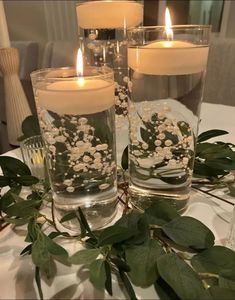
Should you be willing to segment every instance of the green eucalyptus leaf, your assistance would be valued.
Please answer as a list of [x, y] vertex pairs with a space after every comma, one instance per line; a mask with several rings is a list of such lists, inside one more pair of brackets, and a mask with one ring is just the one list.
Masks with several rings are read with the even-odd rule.
[[0, 199], [0, 210], [6, 211], [4, 210], [8, 209], [6, 208], [15, 202], [15, 198], [12, 195], [12, 189], [11, 189], [3, 195]]
[[204, 272], [218, 274], [223, 277], [230, 279], [235, 280], [235, 252], [225, 247], [221, 246], [215, 246], [202, 252], [194, 256], [191, 261], [192, 265], [196, 271], [200, 272]]
[[177, 185], [182, 184], [186, 182], [188, 178], [188, 175], [186, 174], [182, 175], [172, 176], [174, 175], [169, 176], [159, 175], [160, 180], [161, 180], [166, 183], [174, 185]]
[[45, 235], [44, 234], [45, 243], [47, 248], [49, 252], [49, 253], [55, 256], [60, 256], [67, 257], [68, 255], [67, 251], [61, 246], [53, 241], [52, 239]]
[[32, 250], [32, 260], [35, 265], [40, 268], [41, 271], [45, 273], [48, 278], [52, 277], [52, 270], [51, 265], [52, 265], [50, 253], [49, 252], [46, 245], [45, 239], [38, 239], [33, 243]]
[[222, 288], [230, 289], [235, 291], [235, 280], [228, 279], [221, 276], [219, 276], [219, 286]]
[[176, 243], [182, 246], [189, 247], [196, 249], [203, 249], [211, 247], [214, 245], [214, 240], [215, 238], [212, 232], [202, 223], [198, 220], [194, 218], [186, 216], [182, 216], [174, 219], [167, 224], [163, 225], [162, 229], [167, 236]]
[[40, 226], [37, 224], [35, 219], [33, 218], [31, 218], [28, 223], [27, 229], [28, 233], [25, 239], [26, 242], [32, 242], [36, 241], [39, 235], [41, 230], [40, 231]]
[[98, 256], [100, 254], [100, 250], [98, 249], [83, 249], [85, 250], [80, 250], [73, 254], [69, 259], [69, 261], [73, 264], [77, 265], [84, 264], [89, 264], [93, 262]]
[[235, 168], [235, 161], [229, 158], [216, 158], [218, 159], [214, 159], [206, 160], [204, 164], [212, 168], [225, 170], [227, 171], [234, 170]]
[[72, 220], [73, 219], [77, 219], [77, 216], [75, 212], [73, 211], [71, 212], [69, 212], [62, 217], [60, 221], [60, 223], [66, 222]]
[[99, 246], [109, 245], [122, 242], [128, 239], [136, 234], [136, 231], [130, 228], [130, 229], [122, 227], [117, 225], [114, 225], [107, 228], [102, 231], [99, 237]]
[[12, 179], [21, 185], [24, 186], [31, 186], [38, 183], [39, 181], [39, 179], [33, 176], [29, 175], [22, 175], [20, 176], [14, 177], [14, 179]]
[[100, 289], [104, 289], [105, 287], [106, 278], [105, 261], [102, 259], [96, 259], [98, 260], [94, 260], [90, 265], [90, 280], [93, 285], [97, 288]]
[[31, 254], [32, 250], [32, 244], [27, 245], [21, 252], [20, 255]]
[[4, 176], [0, 176], [0, 187], [9, 186], [11, 182], [11, 179], [8, 177]]
[[222, 176], [228, 174], [228, 172], [221, 169], [216, 169], [212, 167], [210, 167], [203, 162], [204, 163], [197, 161], [197, 158], [194, 163], [194, 168], [193, 172], [194, 177], [201, 177], [212, 178], [216, 178], [220, 175]]
[[35, 269], [35, 281], [37, 286], [40, 299], [41, 300], [43, 300], [43, 294], [41, 284], [40, 269], [41, 268], [37, 267]]
[[129, 277], [134, 285], [143, 287], [147, 287], [151, 285], [156, 281], [158, 277], [157, 264], [157, 259], [165, 253], [162, 248], [156, 240], [150, 240], [143, 245], [134, 246], [126, 248], [125, 253], [127, 263], [130, 267]]
[[4, 175], [7, 176], [26, 175], [31, 175], [31, 172], [29, 168], [24, 163], [17, 159], [12, 157], [6, 156], [0, 156], [0, 166], [2, 169]]
[[117, 266], [117, 268], [125, 272], [129, 272], [130, 271], [130, 267], [128, 266], [126, 262], [121, 259], [117, 257], [112, 257], [110, 258], [113, 263]]
[[105, 284], [105, 288], [109, 294], [110, 295], [112, 296], [113, 294], [112, 287], [112, 283], [111, 268], [109, 263], [105, 260], [104, 263], [105, 267], [106, 279]]
[[209, 130], [202, 133], [198, 136], [197, 141], [199, 143], [203, 142], [209, 139], [219, 136], [228, 134], [228, 132], [223, 130], [217, 129], [212, 129], [214, 130]]
[[22, 122], [22, 126], [21, 126], [23, 134], [24, 134], [24, 138], [32, 137], [33, 136], [40, 135], [40, 129], [37, 117], [32, 115], [29, 115], [31, 116], [26, 117], [24, 121]]
[[147, 217], [148, 223], [151, 224], [161, 226], [177, 217], [179, 217], [179, 214], [175, 208], [171, 205], [165, 201], [157, 200], [156, 201], [153, 206], [151, 206], [145, 210], [145, 214]]
[[121, 163], [121, 167], [122, 165], [123, 170], [127, 170], [128, 168], [128, 145], [124, 150], [122, 156]]
[[128, 294], [130, 299], [133, 300], [137, 300], [137, 298], [135, 294], [135, 292], [127, 275], [123, 271], [119, 269], [119, 274], [122, 281]]
[[158, 296], [159, 296], [160, 300], [180, 300], [180, 299], [171, 287], [170, 287], [160, 276], [154, 284], [154, 287], [156, 291]]
[[209, 291], [213, 298], [213, 299], [218, 300], [222, 300], [220, 299], [227, 300], [234, 300], [235, 298], [235, 291], [230, 289], [218, 287], [219, 286], [213, 286], [209, 288]]
[[139, 244], [143, 243], [149, 239], [149, 227], [146, 215], [138, 212], [137, 211], [133, 211], [130, 213], [122, 216], [122, 218], [117, 221], [115, 225], [116, 226], [118, 226], [126, 228], [129, 232], [131, 231], [133, 235], [129, 238], [125, 239], [125, 243], [126, 245]]
[[96, 239], [96, 237], [93, 232], [92, 232], [88, 223], [84, 214], [83, 213], [81, 208], [79, 206], [78, 210], [79, 216], [81, 218], [77, 218], [80, 219], [80, 226], [82, 223], [82, 227], [85, 228], [85, 229], [88, 233], [89, 236], [95, 239]]
[[[23, 200], [23, 201], [16, 203], [13, 204], [5, 209], [4, 212], [9, 216], [14, 217], [12, 216], [20, 217], [24, 217], [33, 216], [37, 214], [38, 214], [38, 209], [36, 209], [42, 202], [42, 200], [36, 200], [38, 201], [32, 200]], [[23, 199], [16, 195], [12, 194], [15, 199]]]
[[28, 223], [28, 219], [29, 221], [28, 217], [24, 218], [9, 218], [5, 217], [4, 220], [6, 223], [14, 224], [16, 226], [21, 226]]
[[211, 299], [210, 295], [204, 288], [200, 279], [196, 273], [192, 269], [192, 268], [175, 254], [171, 252], [170, 254], [166, 254], [159, 257], [157, 261], [158, 269], [160, 275], [167, 284], [172, 288], [179, 298], [184, 299]]

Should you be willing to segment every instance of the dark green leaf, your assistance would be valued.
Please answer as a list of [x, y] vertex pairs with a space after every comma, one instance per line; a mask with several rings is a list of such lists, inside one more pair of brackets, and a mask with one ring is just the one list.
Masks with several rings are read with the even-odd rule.
[[130, 267], [126, 264], [126, 262], [122, 260], [117, 257], [113, 257], [112, 259], [111, 257], [111, 261], [117, 266], [117, 268], [125, 272], [129, 272], [130, 271]]
[[180, 130], [182, 135], [185, 136], [183, 135], [190, 136], [191, 134], [191, 132], [189, 124], [185, 122], [181, 121], [177, 123], [178, 126]]
[[35, 279], [37, 286], [40, 299], [41, 300], [43, 300], [43, 294], [41, 286], [40, 270], [39, 267], [36, 266], [35, 271]]
[[15, 158], [7, 156], [1, 156], [0, 159], [0, 166], [2, 169], [4, 175], [7, 176], [26, 175], [31, 175], [30, 169], [22, 162], [19, 160]]
[[0, 187], [9, 186], [11, 181], [9, 177], [4, 176], [0, 176]]
[[32, 244], [27, 245], [21, 252], [20, 255], [31, 254], [32, 248]]
[[50, 254], [57, 256], [60, 256], [67, 257], [68, 255], [67, 251], [61, 246], [56, 243], [51, 239], [48, 236], [44, 235], [45, 243], [48, 250]]
[[72, 219], [76, 219], [77, 217], [76, 213], [73, 211], [71, 212], [69, 212], [62, 217], [60, 221], [60, 223], [61, 223], [72, 220]]
[[90, 265], [90, 280], [93, 285], [97, 288], [100, 289], [104, 289], [105, 287], [106, 277], [105, 264], [103, 259], [96, 259], [98, 260], [94, 260]]
[[167, 254], [161, 256], [157, 261], [158, 269], [160, 275], [163, 279], [175, 292], [181, 299], [211, 299], [210, 295], [204, 288], [200, 279], [196, 273], [192, 269], [192, 268], [175, 254], [171, 253]]
[[128, 274], [133, 284], [137, 285], [135, 286], [147, 287], [151, 285], [156, 281], [158, 277], [157, 264], [157, 258], [158, 258], [165, 253], [162, 248], [156, 240], [149, 240], [149, 242], [143, 245], [133, 246], [125, 250], [126, 259], [127, 263], [130, 267], [131, 271]]
[[136, 231], [131, 229], [126, 228], [116, 225], [114, 225], [107, 228], [102, 231], [99, 237], [99, 246], [108, 245], [109, 245], [121, 242], [128, 239], [136, 234]]
[[120, 277], [123, 283], [128, 294], [130, 299], [133, 300], [138, 300], [135, 294], [135, 292], [128, 277], [123, 271], [119, 269], [119, 271]]
[[85, 250], [81, 250], [72, 255], [69, 259], [69, 261], [73, 264], [77, 265], [82, 264], [89, 264], [95, 260], [98, 256], [100, 254], [100, 250], [98, 249], [83, 249]]
[[28, 223], [28, 219], [27, 217], [25, 218], [9, 218], [5, 217], [4, 220], [6, 223], [10, 223], [15, 225], [17, 226], [21, 226]]
[[211, 130], [209, 130], [202, 133], [198, 136], [197, 141], [199, 143], [203, 142], [211, 138], [219, 136], [228, 134], [228, 132], [223, 130], [215, 129]]
[[0, 209], [4, 211], [5, 211], [8, 206], [15, 202], [15, 198], [12, 195], [12, 191], [15, 189], [11, 188], [10, 190], [3, 195], [0, 199]]
[[148, 223], [151, 224], [161, 226], [177, 217], [179, 217], [179, 215], [176, 209], [171, 205], [165, 201], [157, 200], [156, 201], [152, 206], [145, 210], [145, 213], [147, 217]]
[[196, 177], [200, 177], [202, 176], [208, 178], [216, 178], [220, 175], [225, 175], [229, 173], [221, 169], [216, 169], [208, 166], [204, 163], [198, 162], [200, 161], [195, 160], [194, 165], [193, 175]]
[[26, 117], [24, 121], [22, 123], [22, 131], [24, 135], [24, 138], [32, 137], [33, 136], [40, 135], [40, 129], [37, 117], [32, 115], [27, 117]]
[[123, 152], [121, 161], [121, 165], [124, 170], [127, 170], [128, 168], [128, 145], [124, 150]]
[[116, 226], [124, 227], [125, 228], [132, 232], [132, 236], [130, 238], [126, 239], [125, 240], [125, 244], [128, 245], [141, 244], [148, 240], [149, 238], [149, 226], [148, 224], [146, 215], [135, 211], [133, 211], [130, 213], [122, 216], [122, 218], [117, 221], [115, 225]]
[[[6, 214], [9, 216], [25, 217], [32, 216], [38, 213], [38, 211], [36, 208], [37, 206], [41, 204], [42, 200], [34, 201], [36, 200], [23, 200], [23, 201], [13, 204], [5, 209]], [[20, 198], [16, 195], [12, 194], [15, 199], [16, 199]]]
[[232, 280], [219, 276], [219, 285], [221, 288], [225, 288], [230, 289], [235, 291], [235, 281], [233, 280]]
[[180, 300], [180, 299], [176, 294], [172, 288], [160, 277], [154, 284], [154, 287], [156, 291], [158, 296], [159, 296], [160, 300]]
[[185, 183], [188, 178], [188, 175], [184, 175], [172, 176], [167, 176], [159, 175], [160, 180], [161, 180], [166, 183], [174, 185], [177, 185]]
[[112, 281], [111, 272], [111, 268], [108, 262], [106, 261], [104, 261], [105, 266], [106, 280], [105, 284], [105, 288], [109, 294], [110, 295], [112, 296], [113, 292], [112, 291]]
[[230, 289], [222, 288], [221, 288], [217, 286], [212, 286], [209, 290], [213, 298], [213, 299], [218, 300], [222, 300], [220, 299], [227, 300], [234, 300], [235, 298], [235, 291]]
[[227, 171], [234, 170], [235, 168], [235, 161], [234, 161], [229, 158], [216, 158], [218, 159], [213, 159], [207, 160], [205, 161], [205, 165], [207, 165], [209, 167], [217, 169], [221, 169]]
[[25, 239], [26, 242], [32, 242], [36, 241], [40, 232], [40, 228], [38, 224], [37, 224], [35, 219], [33, 218], [32, 217], [29, 221], [27, 228], [28, 233]]
[[38, 183], [39, 182], [38, 178], [35, 177], [30, 175], [22, 175], [20, 176], [14, 177], [13, 180], [17, 182], [23, 186], [31, 186]]
[[48, 278], [50, 278], [52, 274], [51, 263], [51, 257], [49, 252], [46, 246], [45, 239], [39, 239], [35, 241], [32, 247], [32, 260], [35, 265], [40, 268], [40, 270], [46, 274]]
[[95, 239], [96, 239], [96, 237], [91, 230], [89, 225], [86, 219], [84, 214], [83, 213], [81, 208], [79, 206], [78, 211], [80, 218], [80, 220], [82, 224], [88, 233], [89, 236]]
[[211, 247], [214, 245], [214, 240], [215, 238], [212, 232], [202, 223], [198, 220], [191, 217], [183, 216], [174, 219], [170, 222], [164, 225], [162, 229], [166, 235], [176, 243], [182, 246], [189, 247], [196, 249], [203, 249]]
[[225, 247], [221, 246], [215, 246], [202, 252], [198, 254], [193, 257], [191, 262], [193, 267], [199, 272], [207, 272], [221, 275], [223, 277], [230, 279], [235, 280], [235, 252]]

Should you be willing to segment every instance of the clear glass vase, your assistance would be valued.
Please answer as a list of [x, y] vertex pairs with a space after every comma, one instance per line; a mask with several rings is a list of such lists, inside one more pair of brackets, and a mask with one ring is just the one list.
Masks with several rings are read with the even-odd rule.
[[80, 39], [83, 51], [89, 65], [99, 66], [106, 65], [112, 68], [114, 72], [115, 88], [116, 133], [117, 139], [117, 159], [118, 165], [120, 165], [122, 153], [128, 143], [128, 85], [129, 81], [128, 76], [127, 53], [127, 28], [141, 25], [143, 21], [143, 1], [118, 0], [106, 1], [94, 0], [96, 1], [79, 1], [77, 7], [77, 18], [80, 35], [85, 37]]
[[128, 30], [129, 43], [128, 50], [128, 63], [130, 71], [131, 91], [129, 114], [130, 123], [129, 146], [130, 191], [132, 195], [132, 203], [139, 208], [145, 208], [158, 199], [164, 199], [169, 201], [179, 210], [183, 210], [188, 202], [192, 175], [198, 126], [209, 46], [210, 26], [173, 26], [170, 40], [167, 36], [165, 27], [156, 26]]
[[[46, 158], [50, 182], [57, 216], [59, 220], [68, 212], [75, 211], [80, 207], [86, 216], [91, 228], [96, 229], [104, 226], [115, 216], [117, 199], [116, 160], [114, 91], [113, 73], [111, 69], [90, 67], [85, 69], [84, 77], [77, 77], [75, 69], [65, 68], [38, 70], [31, 75], [40, 127], [46, 150]], [[78, 223], [74, 220], [62, 224], [70, 229], [79, 231]]]

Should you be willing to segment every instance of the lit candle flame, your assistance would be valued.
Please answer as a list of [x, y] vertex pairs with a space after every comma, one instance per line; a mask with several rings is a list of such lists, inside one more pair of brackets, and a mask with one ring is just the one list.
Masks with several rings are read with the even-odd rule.
[[106, 61], [106, 48], [104, 45], [103, 50], [103, 62], [105, 65]]
[[166, 35], [168, 40], [173, 40], [173, 35], [172, 24], [170, 14], [170, 12], [167, 6], [165, 13], [165, 27]]
[[83, 86], [84, 85], [83, 70], [83, 57], [81, 49], [79, 47], [77, 54], [77, 56], [76, 71], [78, 78], [79, 76], [78, 80], [78, 84], [79, 86]]

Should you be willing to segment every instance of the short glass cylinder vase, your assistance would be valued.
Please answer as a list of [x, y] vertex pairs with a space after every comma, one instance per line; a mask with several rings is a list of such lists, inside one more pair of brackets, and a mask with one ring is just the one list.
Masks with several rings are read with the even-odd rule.
[[77, 14], [78, 31], [80, 32], [80, 40], [83, 51], [89, 65], [94, 66], [100, 66], [105, 65], [113, 69], [114, 73], [115, 87], [116, 136], [117, 144], [117, 161], [119, 166], [121, 161], [121, 156], [128, 143], [128, 103], [129, 93], [128, 86], [129, 80], [128, 76], [127, 53], [127, 28], [141, 25], [143, 21], [143, 0], [114, 0], [110, 1], [102, 0], [94, 0], [92, 1], [79, 1], [76, 8]]
[[130, 189], [133, 204], [143, 210], [156, 200], [161, 199], [167, 200], [175, 206], [178, 211], [185, 209], [189, 198], [191, 182], [193, 171], [196, 142], [205, 75], [209, 48], [210, 26], [192, 26], [172, 26], [170, 38], [165, 27], [142, 27], [128, 31], [128, 63], [130, 72], [131, 92], [129, 111], [130, 128], [129, 135], [129, 155]]
[[[80, 207], [83, 211], [92, 229], [96, 229], [105, 226], [116, 215], [117, 191], [116, 168], [114, 91], [113, 71], [108, 68], [91, 68], [85, 68], [83, 77], [77, 77], [75, 69], [67, 68], [48, 69], [36, 71], [31, 74], [35, 100], [41, 131], [46, 151], [46, 158], [56, 214], [59, 221], [67, 212], [76, 211]], [[79, 225], [77, 221], [73, 220], [62, 224], [72, 230], [79, 231]]]
[[20, 147], [24, 163], [28, 166], [31, 171], [32, 175], [38, 178], [39, 179], [39, 183], [38, 183], [33, 187], [40, 190], [43, 190], [44, 184], [46, 184], [47, 179], [48, 179], [45, 160], [45, 150], [42, 138], [40, 135], [36, 135], [38, 136], [34, 136], [27, 138], [21, 142], [20, 143]]

